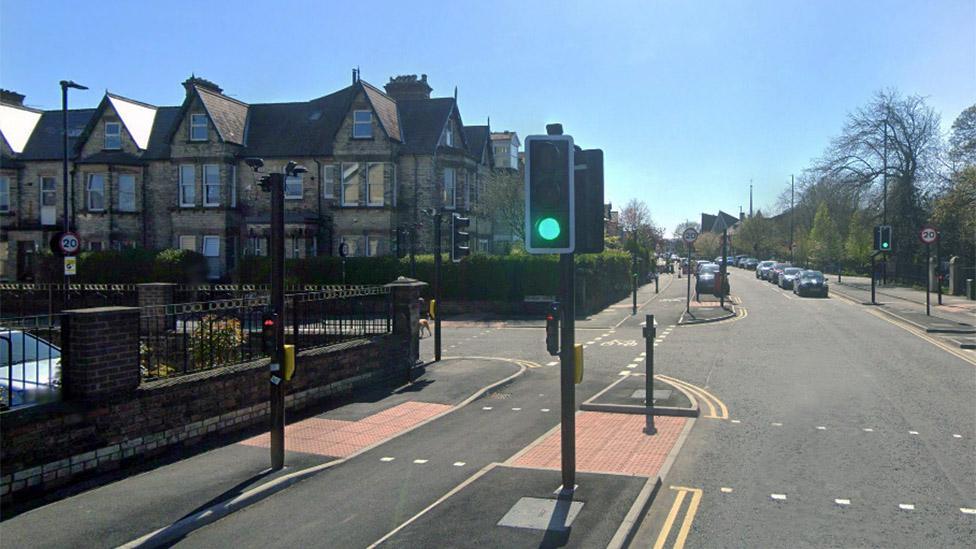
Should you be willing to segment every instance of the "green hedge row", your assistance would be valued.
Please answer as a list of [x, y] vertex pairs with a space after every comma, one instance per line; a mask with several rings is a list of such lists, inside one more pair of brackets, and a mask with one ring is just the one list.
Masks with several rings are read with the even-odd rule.
[[[125, 283], [158, 282], [194, 283], [205, 281], [206, 275], [206, 258], [201, 254], [189, 250], [169, 249], [155, 251], [137, 248], [118, 251], [114, 250], [87, 252], [83, 252], [78, 256], [77, 275], [72, 278], [72, 283]], [[47, 253], [41, 255], [37, 282], [63, 282], [63, 258]]]

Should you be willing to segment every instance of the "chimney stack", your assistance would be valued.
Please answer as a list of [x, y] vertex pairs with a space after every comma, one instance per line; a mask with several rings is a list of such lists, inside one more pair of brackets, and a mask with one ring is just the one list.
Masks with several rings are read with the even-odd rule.
[[0, 89], [0, 102], [11, 105], [23, 106], [23, 100], [25, 99], [25, 95], [12, 91], [13, 90]]
[[224, 90], [215, 83], [209, 80], [191, 74], [192, 76], [182, 83], [188, 94], [194, 86], [210, 90], [221, 95]]
[[384, 87], [387, 94], [396, 100], [423, 99], [430, 99], [430, 95], [432, 90], [428, 83], [426, 74], [422, 74], [418, 81], [417, 75], [399, 75], [395, 77], [391, 77], [389, 82]]

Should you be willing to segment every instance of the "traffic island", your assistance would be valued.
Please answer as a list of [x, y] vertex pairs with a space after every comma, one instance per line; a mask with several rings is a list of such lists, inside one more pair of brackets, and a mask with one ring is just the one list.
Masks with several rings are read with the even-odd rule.
[[[633, 414], [646, 414], [648, 410], [646, 403], [645, 373], [628, 373], [580, 405], [580, 410]], [[698, 417], [700, 413], [699, 402], [681, 388], [656, 377], [653, 388], [654, 415], [667, 416]]]
[[717, 322], [734, 318], [738, 315], [735, 302], [735, 298], [730, 297], [722, 307], [718, 300], [712, 301], [691, 301], [687, 310], [681, 315], [678, 325], [690, 325]]

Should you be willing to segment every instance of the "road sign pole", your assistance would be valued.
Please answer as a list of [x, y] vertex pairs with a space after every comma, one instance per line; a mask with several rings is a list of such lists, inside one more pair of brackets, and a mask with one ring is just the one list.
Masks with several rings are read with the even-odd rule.
[[691, 280], [691, 269], [692, 247], [692, 243], [687, 243], [688, 251], [687, 264], [688, 272], [686, 273], [687, 277], [687, 283], [686, 306], [686, 313], [690, 313], [690, 302]]
[[941, 243], [941, 233], [937, 231], [936, 250], [936, 271], [937, 293], [938, 304], [942, 306], [942, 286], [941, 253], [940, 247]]
[[278, 471], [284, 467], [285, 390], [284, 373], [284, 324], [285, 320], [284, 285], [284, 186], [285, 176], [281, 173], [268, 174], [270, 178], [271, 208], [271, 253], [272, 257], [271, 280], [271, 304], [274, 315], [274, 345], [270, 376], [270, 440], [271, 468]]
[[[930, 300], [932, 280], [928, 275], [930, 271], [927, 264], [926, 266], [926, 315], [930, 317]], [[931, 245], [926, 243], [926, 255], [927, 263], [931, 263], [932, 260], [931, 255]]]
[[575, 366], [575, 338], [574, 253], [560, 254], [561, 290], [563, 321], [561, 329], [560, 355], [561, 369], [560, 375], [561, 411], [561, 447], [562, 493], [572, 493], [575, 489], [575, 386], [574, 382]]
[[644, 333], [645, 339], [645, 413], [646, 419], [645, 434], [651, 435], [656, 434], [656, 429], [654, 423], [653, 380], [654, 376], [654, 341], [656, 338], [656, 327], [653, 313], [645, 315], [645, 329]]
[[433, 215], [434, 229], [434, 294], [435, 306], [434, 331], [435, 361], [441, 361], [441, 258], [441, 214], [439, 211]]
[[876, 305], [876, 269], [875, 256], [873, 253], [871, 256], [870, 274], [871, 278], [871, 301], [872, 305]]

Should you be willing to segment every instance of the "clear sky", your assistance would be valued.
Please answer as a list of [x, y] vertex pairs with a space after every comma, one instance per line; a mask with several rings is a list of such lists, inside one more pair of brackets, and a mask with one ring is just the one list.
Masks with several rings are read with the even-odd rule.
[[733, 214], [748, 206], [748, 181], [754, 180], [756, 207], [770, 207], [793, 173], [799, 173], [839, 131], [848, 112], [868, 102], [876, 90], [893, 87], [907, 94], [922, 94], [942, 116], [945, 130], [963, 109], [976, 102], [976, 0], [591, 1], [352, 1], [93, 1], [3, 0], [0, 4], [0, 86], [26, 94], [29, 106], [59, 108], [59, 79], [73, 79], [92, 88], [72, 95], [72, 107], [96, 106], [104, 89], [157, 105], [178, 105], [184, 96], [180, 82], [193, 73], [215, 81], [230, 94], [248, 102], [307, 100], [347, 86], [353, 66], [360, 66], [363, 79], [380, 86], [395, 74], [428, 74], [435, 95], [449, 96], [457, 85], [463, 122], [482, 125], [490, 115], [493, 129], [517, 131], [520, 136], [543, 132], [545, 123], [559, 121], [582, 147], [605, 149], [607, 197], [617, 207], [633, 196], [648, 202], [654, 221], [670, 231], [679, 222], [720, 208]]

